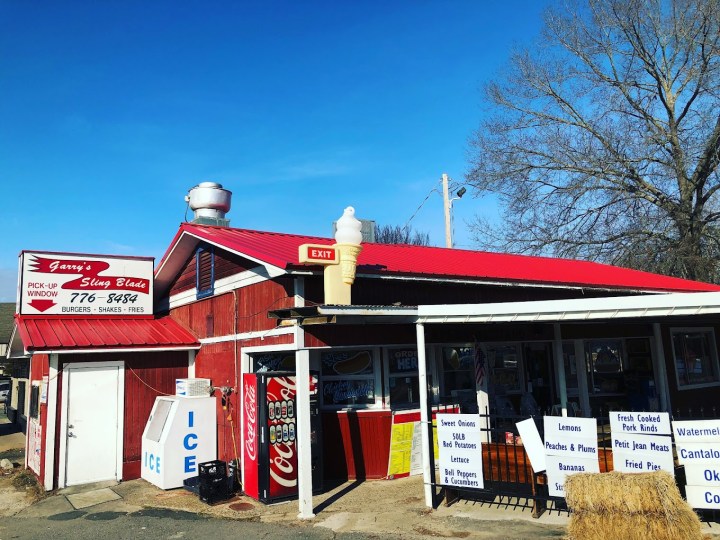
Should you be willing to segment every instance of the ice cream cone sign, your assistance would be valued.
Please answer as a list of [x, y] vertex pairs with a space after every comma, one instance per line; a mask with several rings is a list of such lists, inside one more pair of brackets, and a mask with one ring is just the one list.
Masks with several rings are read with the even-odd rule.
[[335, 234], [336, 246], [340, 253], [340, 258], [342, 270], [342, 279], [344, 283], [350, 285], [354, 282], [358, 256], [362, 249], [361, 245], [362, 239], [361, 229], [362, 225], [360, 221], [355, 218], [355, 211], [353, 207], [347, 207], [344, 211], [343, 215], [337, 222], [337, 229]]
[[344, 211], [343, 216], [336, 222], [335, 245], [302, 244], [299, 248], [299, 263], [325, 265], [324, 273], [325, 279], [325, 304], [351, 305], [350, 291], [355, 279], [358, 256], [362, 249], [361, 243], [362, 241], [361, 222], [355, 218], [355, 211], [353, 207], [347, 207]]

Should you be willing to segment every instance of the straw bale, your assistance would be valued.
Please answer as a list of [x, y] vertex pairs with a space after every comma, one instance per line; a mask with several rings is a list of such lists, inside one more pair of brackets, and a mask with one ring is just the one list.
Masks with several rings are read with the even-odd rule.
[[628, 473], [612, 472], [599, 474], [581, 473], [568, 476], [565, 482], [566, 501], [572, 512], [568, 526], [569, 539], [581, 540], [606, 539], [641, 540], [702, 539], [701, 524], [697, 515], [682, 498], [672, 475], [664, 471], [648, 473]]
[[666, 516], [655, 514], [601, 514], [589, 512], [571, 514], [567, 529], [567, 540], [701, 540], [705, 537], [702, 531], [699, 519], [691, 512], [695, 519], [682, 519], [671, 521], [667, 520]]
[[606, 473], [581, 473], [568, 476], [565, 483], [566, 501], [573, 511], [587, 512], [655, 513], [671, 514], [685, 504], [678, 490], [672, 475], [664, 471], [648, 473], [622, 473], [613, 471]]

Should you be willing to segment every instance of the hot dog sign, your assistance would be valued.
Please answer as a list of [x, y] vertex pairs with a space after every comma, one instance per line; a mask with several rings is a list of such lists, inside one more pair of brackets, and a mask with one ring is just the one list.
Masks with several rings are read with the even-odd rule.
[[19, 313], [25, 315], [106, 316], [133, 316], [148, 317], [153, 315], [153, 258], [124, 257], [65, 253], [37, 252], [21, 252], [20, 268]]

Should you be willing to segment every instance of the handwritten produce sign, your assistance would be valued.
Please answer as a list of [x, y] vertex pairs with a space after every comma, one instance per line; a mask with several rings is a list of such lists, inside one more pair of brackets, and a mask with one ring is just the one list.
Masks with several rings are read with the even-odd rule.
[[23, 252], [21, 256], [20, 303], [20, 313], [24, 315], [43, 315], [92, 316], [99, 315], [142, 316], [147, 317], [153, 315], [153, 258], [127, 258], [123, 257], [33, 252]]
[[674, 464], [670, 434], [669, 413], [645, 412], [622, 412], [612, 411], [610, 415], [612, 438], [612, 446], [615, 470], [622, 472], [648, 472], [663, 470], [674, 473]]
[[564, 486], [565, 479], [568, 475], [580, 472], [599, 472], [597, 436], [597, 421], [593, 418], [575, 418], [552, 416], [544, 416], [545, 448], [545, 461], [549, 496], [565, 497]]
[[686, 497], [688, 502], [693, 508], [714, 509], [720, 509], [720, 420], [683, 421], [674, 421], [672, 425], [675, 437], [678, 461], [684, 465], [686, 478]]
[[484, 488], [482, 460], [481, 433], [478, 414], [437, 414], [437, 433], [439, 450], [440, 484], [460, 488]]

